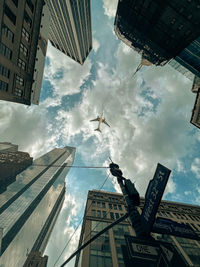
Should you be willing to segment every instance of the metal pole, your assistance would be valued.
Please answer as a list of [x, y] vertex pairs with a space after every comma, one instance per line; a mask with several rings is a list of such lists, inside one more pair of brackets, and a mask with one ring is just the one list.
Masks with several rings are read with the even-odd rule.
[[136, 206], [134, 205], [129, 197], [128, 193], [125, 186], [124, 187], [123, 180], [125, 180], [125, 178], [123, 177], [119, 177], [118, 175], [117, 180], [119, 184], [125, 200], [128, 207], [129, 216], [131, 221], [132, 226], [135, 232], [136, 236], [141, 237], [147, 237], [147, 235], [145, 231], [144, 232], [143, 224], [141, 218], [141, 216], [136, 208]]
[[120, 218], [116, 221], [111, 224], [98, 233], [85, 243], [81, 246], [66, 260], [60, 267], [66, 266], [64, 265], [66, 264], [78, 253], [89, 244], [105, 232], [117, 224], [129, 217], [129, 213], [126, 213], [125, 215]]

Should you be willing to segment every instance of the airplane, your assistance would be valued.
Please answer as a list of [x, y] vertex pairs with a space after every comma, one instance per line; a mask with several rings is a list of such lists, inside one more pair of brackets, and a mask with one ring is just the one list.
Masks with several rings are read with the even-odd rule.
[[99, 121], [99, 123], [97, 129], [94, 130], [97, 131], [101, 132], [100, 127], [101, 123], [103, 123], [110, 127], [110, 126], [106, 121], [104, 116], [104, 112], [103, 111], [101, 117], [98, 116], [96, 119], [90, 120], [90, 122], [95, 121]]

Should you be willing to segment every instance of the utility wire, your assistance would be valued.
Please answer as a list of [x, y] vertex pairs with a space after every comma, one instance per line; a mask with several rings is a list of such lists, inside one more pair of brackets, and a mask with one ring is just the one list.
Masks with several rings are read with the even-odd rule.
[[[65, 249], [66, 249], [72, 238], [78, 229], [83, 220], [83, 217], [79, 222], [73, 233], [63, 249], [56, 261], [53, 266], [54, 267], [59, 260]], [[98, 191], [100, 191], [103, 187], [108, 179], [110, 175], [110, 173], [109, 173], [101, 186]], [[87, 209], [85, 215], [86, 215], [90, 208], [92, 204], [92, 201], [91, 203]], [[105, 166], [104, 168], [106, 168]]]
[[103, 168], [110, 168], [106, 166], [83, 166], [69, 165], [63, 165], [65, 166], [61, 165], [52, 165], [48, 164], [50, 165], [46, 164], [33, 164], [28, 167], [33, 166], [44, 166], [55, 167], [70, 168], [92, 168], [96, 169], [94, 168], [100, 168], [98, 169]]

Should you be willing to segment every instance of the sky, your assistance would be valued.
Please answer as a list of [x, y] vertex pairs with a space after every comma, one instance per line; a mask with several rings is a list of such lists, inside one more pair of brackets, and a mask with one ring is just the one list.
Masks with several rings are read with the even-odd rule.
[[[28, 152], [32, 156], [36, 158], [56, 147], [72, 146], [76, 147], [76, 155], [74, 165], [85, 166], [109, 166], [109, 157], [119, 165], [125, 177], [132, 180], [141, 196], [145, 194], [148, 184], [154, 173], [158, 162], [172, 170], [163, 199], [200, 205], [200, 157], [199, 153], [200, 131], [190, 123], [190, 120], [196, 95], [191, 92], [192, 82], [168, 65], [161, 67], [155, 66], [143, 67], [133, 78], [133, 74], [140, 62], [141, 58], [139, 54], [116, 38], [113, 27], [117, 4], [117, 0], [91, 0], [93, 48], [83, 66], [77, 63], [48, 44], [48, 48], [39, 107], [35, 105], [28, 106], [4, 101], [0, 101], [0, 141], [7, 141], [19, 145], [19, 150]], [[78, 169], [72, 168], [66, 178], [66, 194], [65, 201], [48, 244], [45, 254], [49, 255], [48, 267], [53, 267], [65, 245], [82, 219], [88, 191], [94, 189], [99, 189], [110, 172], [106, 169]], [[77, 248], [81, 228], [79, 227], [55, 266], [60, 266], [63, 261]], [[106, 120], [111, 127], [102, 124], [102, 134], [94, 130], [97, 126], [97, 122], [89, 122], [104, 111]], [[110, 175], [102, 190], [121, 192], [114, 177]], [[73, 266], [72, 260], [67, 266]]]

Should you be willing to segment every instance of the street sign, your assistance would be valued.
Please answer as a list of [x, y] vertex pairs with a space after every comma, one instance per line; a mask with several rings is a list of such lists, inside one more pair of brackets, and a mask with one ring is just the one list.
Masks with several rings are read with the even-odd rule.
[[125, 234], [126, 246], [123, 246], [122, 253], [123, 251], [124, 262], [126, 267], [134, 266], [147, 267], [145, 266], [158, 267], [172, 267], [177, 266], [186, 267], [184, 261], [174, 246], [170, 243], [157, 240], [149, 239], [151, 240], [130, 236]]
[[152, 232], [164, 234], [174, 235], [175, 236], [179, 236], [184, 238], [188, 238], [196, 240], [200, 240], [200, 238], [195, 232], [190, 225], [182, 223], [178, 223], [170, 219], [160, 218], [162, 217], [157, 217], [153, 226]]
[[153, 178], [149, 183], [145, 196], [145, 202], [143, 210], [141, 216], [143, 223], [145, 229], [147, 233], [150, 233], [154, 222], [155, 220], [155, 216], [156, 214], [161, 200], [171, 171], [167, 168], [159, 163], [158, 163], [156, 171]]

